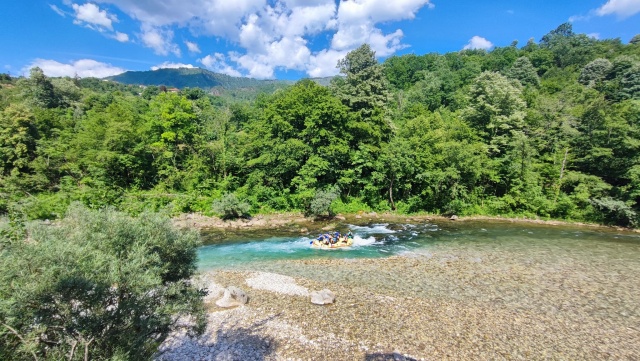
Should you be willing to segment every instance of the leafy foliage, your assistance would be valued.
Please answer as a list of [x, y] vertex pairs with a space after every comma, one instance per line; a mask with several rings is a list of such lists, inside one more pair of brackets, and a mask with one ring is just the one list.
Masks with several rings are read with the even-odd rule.
[[[0, 212], [20, 207], [28, 219], [56, 218], [71, 203], [77, 200], [94, 209], [111, 205], [133, 214], [149, 210], [168, 209], [175, 213], [197, 211], [212, 214], [212, 203], [226, 194], [236, 194], [258, 212], [298, 210], [307, 212], [315, 196], [339, 186], [338, 207], [383, 211], [451, 213], [521, 214], [633, 225], [631, 212], [640, 210], [640, 132], [640, 48], [635, 41], [623, 45], [618, 38], [598, 40], [575, 32], [569, 22], [545, 34], [538, 44], [533, 38], [519, 48], [517, 43], [487, 51], [471, 50], [441, 54], [392, 56], [380, 65], [370, 46], [364, 44], [336, 64], [342, 74], [325, 87], [326, 79], [303, 80], [294, 84], [218, 77], [200, 69], [175, 69], [122, 75], [135, 82], [153, 84], [144, 88], [94, 79], [48, 78], [37, 68], [29, 79], [1, 78], [0, 96]], [[228, 217], [242, 216], [239, 208]], [[180, 86], [176, 94], [166, 86]]]
[[213, 209], [215, 213], [221, 214], [223, 219], [234, 219], [242, 217], [248, 216], [250, 208], [251, 208], [250, 204], [245, 201], [241, 201], [235, 194], [231, 193], [227, 194], [220, 199], [213, 202]]
[[310, 201], [307, 214], [315, 216], [332, 216], [331, 204], [339, 197], [339, 189], [335, 187], [317, 191], [315, 195], [311, 201]]
[[198, 235], [191, 231], [175, 230], [166, 216], [146, 213], [135, 219], [113, 210], [92, 211], [74, 204], [65, 217], [54, 226], [38, 223], [25, 226], [29, 238], [9, 242], [2, 250], [0, 261], [3, 271], [0, 287], [0, 355], [4, 359], [80, 360], [84, 359], [105, 360], [115, 358], [126, 360], [148, 359], [171, 330], [178, 328], [177, 317], [182, 316], [194, 316], [199, 326], [194, 331], [203, 330], [204, 315], [200, 298], [204, 293], [190, 284], [189, 280], [195, 270]]

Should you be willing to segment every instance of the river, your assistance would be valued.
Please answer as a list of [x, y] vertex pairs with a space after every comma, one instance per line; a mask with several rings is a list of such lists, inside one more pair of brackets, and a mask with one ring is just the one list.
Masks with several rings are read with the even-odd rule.
[[[239, 231], [221, 235], [215, 232], [204, 235], [208, 243], [198, 250], [200, 271], [225, 272], [271, 272], [354, 291], [394, 299], [411, 300], [447, 310], [457, 337], [473, 339], [495, 332], [494, 339], [508, 333], [510, 338], [497, 343], [507, 348], [502, 357], [604, 359], [633, 359], [640, 354], [640, 234], [600, 228], [491, 221], [474, 221], [454, 222], [441, 221], [424, 223], [399, 223], [339, 224], [336, 229], [345, 232], [350, 228], [355, 235], [354, 247], [329, 251], [313, 249], [308, 245], [316, 233], [300, 235], [287, 231]], [[422, 333], [427, 341], [406, 341], [416, 333], [409, 333], [396, 341], [418, 356], [438, 354], [438, 350], [445, 349], [452, 339], [444, 338], [439, 349], [437, 327], [445, 327], [442, 320], [427, 326], [432, 320], [424, 311], [402, 316], [415, 328], [425, 327]], [[478, 357], [498, 357], [491, 343], [470, 341], [450, 350], [455, 358], [467, 355]], [[375, 340], [373, 320], [360, 331]], [[391, 343], [392, 337], [383, 330], [382, 339]]]

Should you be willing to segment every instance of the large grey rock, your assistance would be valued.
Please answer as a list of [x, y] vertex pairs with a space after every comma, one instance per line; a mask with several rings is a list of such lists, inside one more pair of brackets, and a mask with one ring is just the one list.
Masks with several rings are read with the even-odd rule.
[[335, 294], [331, 291], [327, 289], [324, 289], [320, 291], [314, 291], [310, 293], [312, 303], [320, 305], [329, 304], [333, 303], [335, 300]]
[[231, 286], [225, 289], [223, 297], [217, 301], [216, 300], [216, 305], [220, 307], [226, 308], [240, 306], [246, 304], [248, 301], [248, 297], [245, 292], [238, 288], [233, 286]]

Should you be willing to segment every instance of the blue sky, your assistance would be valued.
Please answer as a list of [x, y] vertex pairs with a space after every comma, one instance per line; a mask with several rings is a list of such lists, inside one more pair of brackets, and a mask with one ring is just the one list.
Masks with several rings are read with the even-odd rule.
[[422, 54], [433, 52], [444, 53], [469, 48], [485, 48], [507, 46], [516, 39], [522, 47], [531, 37], [536, 41], [562, 23], [571, 21], [575, 32], [588, 34], [599, 39], [619, 38], [625, 43], [640, 32], [640, 0], [545, 0], [539, 1], [413, 0], [97, 0], [90, 2], [72, 0], [30, 1], [2, 0], [3, 20], [0, 24], [0, 71], [14, 76], [27, 75], [31, 67], [40, 66], [48, 76], [90, 76], [103, 77], [129, 70], [147, 70], [165, 67], [200, 67], [230, 75], [263, 78], [294, 79], [335, 75], [335, 64], [349, 51], [366, 42], [370, 44], [381, 60], [389, 56], [409, 53]]

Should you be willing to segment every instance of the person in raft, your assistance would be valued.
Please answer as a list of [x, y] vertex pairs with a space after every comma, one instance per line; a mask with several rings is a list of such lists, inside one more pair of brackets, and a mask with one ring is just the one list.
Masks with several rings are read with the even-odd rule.
[[348, 239], [353, 239], [354, 237], [351, 231], [352, 230], [348, 230], [348, 234], [347, 232], [346, 237]]
[[324, 244], [326, 245], [330, 245], [332, 242], [331, 236], [329, 234], [325, 233], [324, 236]]

